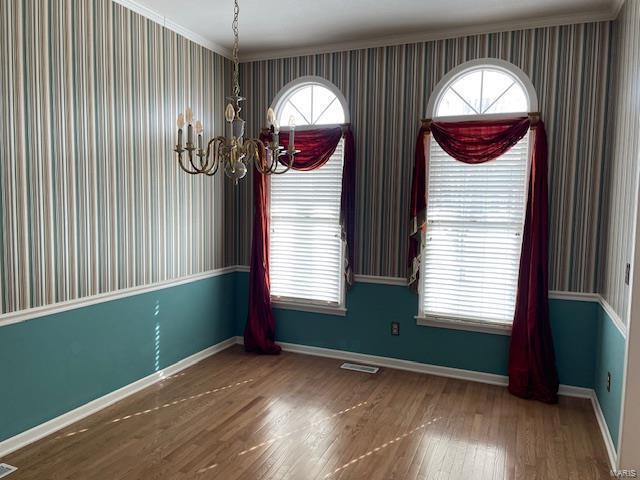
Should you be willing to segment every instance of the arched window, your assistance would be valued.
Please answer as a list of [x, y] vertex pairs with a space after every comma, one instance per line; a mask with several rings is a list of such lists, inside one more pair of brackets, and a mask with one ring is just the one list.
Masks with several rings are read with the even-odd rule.
[[[310, 171], [289, 170], [286, 174], [270, 176], [270, 214], [271, 218], [270, 259], [271, 295], [276, 306], [307, 309], [310, 304], [312, 309], [331, 313], [344, 312], [344, 285], [343, 278], [344, 256], [340, 223], [340, 207], [343, 161], [343, 141], [340, 142], [330, 160], [320, 168]], [[326, 80], [316, 77], [304, 77], [285, 86], [274, 101], [273, 106], [277, 118], [284, 131], [294, 121], [297, 130], [333, 126], [348, 121], [346, 102], [338, 89]]]
[[[429, 163], [427, 179], [427, 222], [422, 259], [420, 317], [430, 324], [474, 323], [489, 328], [506, 330], [513, 320], [526, 201], [529, 158], [529, 138], [526, 134], [520, 142], [499, 158], [482, 164], [470, 165], [451, 158], [432, 137], [429, 146]], [[429, 102], [428, 115], [435, 120], [480, 120], [501, 117], [526, 116], [528, 112], [537, 110], [537, 101], [533, 87], [524, 73], [508, 62], [484, 59], [464, 64], [452, 71], [439, 83]]]

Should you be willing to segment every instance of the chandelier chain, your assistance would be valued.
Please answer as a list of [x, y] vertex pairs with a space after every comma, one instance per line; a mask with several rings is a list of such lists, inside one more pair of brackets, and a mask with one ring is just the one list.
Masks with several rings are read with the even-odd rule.
[[234, 18], [232, 24], [232, 28], [234, 36], [233, 53], [232, 51], [234, 64], [233, 77], [233, 92], [235, 96], [239, 96], [240, 91], [239, 82], [239, 30], [238, 26], [239, 8], [238, 0], [234, 0]]
[[[234, 12], [232, 27], [234, 37], [232, 53], [233, 67], [232, 77], [233, 97], [226, 97], [229, 101], [225, 109], [225, 117], [230, 129], [230, 135], [226, 136], [219, 135], [205, 143], [203, 136], [203, 124], [199, 121], [193, 122], [193, 112], [189, 107], [185, 113], [180, 113], [177, 118], [178, 140], [174, 150], [177, 154], [178, 165], [182, 170], [191, 175], [203, 174], [209, 176], [215, 175], [221, 165], [224, 173], [236, 183], [246, 176], [248, 166], [252, 163], [258, 171], [265, 175], [286, 173], [292, 166], [294, 157], [299, 151], [294, 148], [294, 125], [289, 126], [290, 142], [287, 149], [279, 144], [279, 127], [272, 109], [268, 109], [269, 131], [271, 137], [268, 141], [258, 138], [244, 138], [245, 121], [240, 117], [241, 105], [244, 99], [240, 95], [239, 72], [239, 0], [234, 0]], [[280, 161], [281, 156], [287, 158], [286, 164]], [[284, 169], [277, 170], [280, 164], [285, 165]], [[186, 134], [186, 143], [182, 143]], [[186, 119], [186, 133], [184, 130]]]

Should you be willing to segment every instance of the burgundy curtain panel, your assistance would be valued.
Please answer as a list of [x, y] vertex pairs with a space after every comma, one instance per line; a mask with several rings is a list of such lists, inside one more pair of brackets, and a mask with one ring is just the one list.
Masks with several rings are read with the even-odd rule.
[[447, 154], [459, 161], [469, 164], [483, 163], [494, 159], [500, 156], [518, 143], [530, 129], [530, 121], [528, 117], [523, 118], [493, 121], [447, 122], [431, 122], [431, 132], [433, 137]]
[[345, 127], [344, 136], [344, 160], [342, 180], [341, 205], [340, 220], [342, 228], [342, 237], [346, 249], [345, 256], [346, 260], [345, 267], [345, 279], [347, 287], [352, 287], [354, 279], [354, 260], [355, 238], [355, 203], [356, 181], [355, 158], [355, 146], [353, 133], [350, 127]]
[[[335, 151], [339, 142], [343, 135], [342, 126], [323, 129], [317, 129], [296, 131], [295, 136], [295, 148], [301, 151], [295, 157], [292, 168], [301, 171], [307, 171], [314, 170], [323, 166], [328, 161]], [[282, 131], [279, 135], [280, 144], [286, 148], [289, 146], [289, 132]], [[288, 157], [281, 157], [281, 163], [285, 164]]]
[[516, 307], [511, 338], [509, 357], [509, 391], [516, 396], [535, 399], [548, 403], [557, 403], [559, 385], [549, 315], [548, 292], [548, 179], [547, 175], [548, 152], [547, 139], [544, 125], [541, 121], [533, 127], [533, 143], [528, 196], [519, 273]]
[[[244, 343], [246, 351], [267, 354], [277, 354], [281, 351], [281, 347], [275, 343], [275, 320], [272, 309], [270, 297], [269, 253], [269, 225], [270, 221], [269, 210], [269, 177], [260, 173], [257, 169], [253, 169], [253, 185], [254, 207], [253, 231], [249, 285], [248, 308], [248, 316], [244, 333]], [[261, 158], [264, 159], [264, 152], [261, 152]]]
[[[426, 180], [428, 172], [426, 148], [429, 132], [447, 154], [459, 161], [470, 164], [479, 164], [496, 159], [511, 148], [532, 128], [533, 134], [527, 205], [520, 262], [516, 304], [509, 353], [509, 391], [516, 396], [535, 399], [549, 403], [557, 402], [558, 381], [548, 307], [548, 205], [547, 160], [548, 153], [545, 130], [542, 122], [533, 125], [528, 117], [492, 121], [450, 122], [434, 122], [421, 128], [416, 146], [411, 205], [412, 227], [409, 248], [409, 265], [418, 266], [421, 244], [420, 235], [425, 223], [425, 212], [427, 203]], [[418, 282], [415, 273], [410, 279], [416, 289]]]
[[[275, 342], [275, 322], [270, 297], [269, 244], [269, 178], [254, 169], [254, 214], [249, 287], [249, 302], [248, 315], [244, 335], [245, 350], [254, 352], [268, 354], [277, 354], [282, 350]], [[309, 171], [322, 167], [332, 156], [340, 141], [344, 137], [344, 154], [340, 216], [343, 236], [346, 246], [345, 276], [348, 287], [353, 283], [353, 273], [355, 214], [355, 152], [353, 135], [349, 125], [336, 127], [305, 130], [295, 133], [295, 148], [301, 151], [295, 158], [291, 169], [302, 171]], [[288, 149], [289, 132], [281, 132], [279, 138], [281, 145]], [[260, 136], [263, 142], [270, 140], [270, 134], [264, 133]]]
[[417, 292], [419, 287], [420, 261], [422, 249], [422, 232], [425, 227], [426, 215], [426, 188], [427, 160], [426, 149], [428, 144], [427, 140], [430, 130], [427, 126], [423, 125], [419, 131], [415, 149], [415, 158], [413, 170], [411, 195], [410, 214], [410, 231], [408, 253], [409, 286], [413, 291]]

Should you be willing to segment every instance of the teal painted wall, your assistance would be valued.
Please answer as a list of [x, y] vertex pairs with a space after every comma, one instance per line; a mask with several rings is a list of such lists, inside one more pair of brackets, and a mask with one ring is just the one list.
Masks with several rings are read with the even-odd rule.
[[[613, 441], [617, 448], [622, 396], [622, 386], [624, 369], [625, 339], [605, 310], [598, 306], [597, 319], [597, 336], [594, 387], [597, 396]], [[607, 371], [612, 374], [611, 391], [607, 392]]]
[[0, 441], [40, 424], [137, 380], [234, 335], [235, 319], [234, 274], [228, 274], [173, 287], [111, 301], [40, 318], [0, 328], [0, 383], [6, 386], [0, 396]]
[[[507, 336], [428, 327], [416, 325], [417, 297], [405, 287], [362, 283], [356, 283], [347, 296], [347, 316], [343, 317], [286, 310], [277, 310], [277, 341], [343, 350], [415, 361], [424, 363], [503, 375], [507, 375], [507, 364], [509, 340]], [[593, 388], [594, 368], [594, 353], [596, 346], [598, 304], [591, 302], [560, 300], [550, 300], [550, 311], [560, 380], [562, 384]], [[246, 318], [248, 273], [236, 273], [236, 288], [238, 323], [236, 329], [237, 335], [242, 335]], [[400, 321], [400, 336], [390, 336], [390, 321]]]
[[[12, 386], [0, 396], [0, 441], [44, 422], [137, 380], [234, 335], [242, 335], [246, 318], [248, 273], [235, 273], [98, 304], [0, 328], [0, 383]], [[420, 326], [416, 325], [417, 297], [404, 287], [357, 283], [347, 296], [347, 316], [343, 317], [276, 309], [278, 341], [384, 356], [502, 375], [506, 375], [509, 337], [504, 336]], [[550, 309], [560, 383], [595, 389], [613, 439], [617, 442], [624, 354], [624, 339], [602, 308], [594, 302], [550, 300]], [[400, 337], [389, 334], [391, 320], [401, 322]], [[614, 380], [610, 394], [606, 390], [606, 371], [611, 371]]]

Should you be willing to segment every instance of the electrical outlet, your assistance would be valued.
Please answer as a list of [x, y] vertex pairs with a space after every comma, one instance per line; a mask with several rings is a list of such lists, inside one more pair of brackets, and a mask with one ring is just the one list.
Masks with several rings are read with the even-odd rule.
[[629, 285], [630, 281], [630, 264], [628, 263], [626, 264], [625, 273], [625, 284], [628, 285]]
[[399, 336], [399, 322], [391, 322], [391, 335], [395, 336]]
[[607, 392], [610, 392], [611, 390], [611, 373], [609, 372], [607, 372]]

